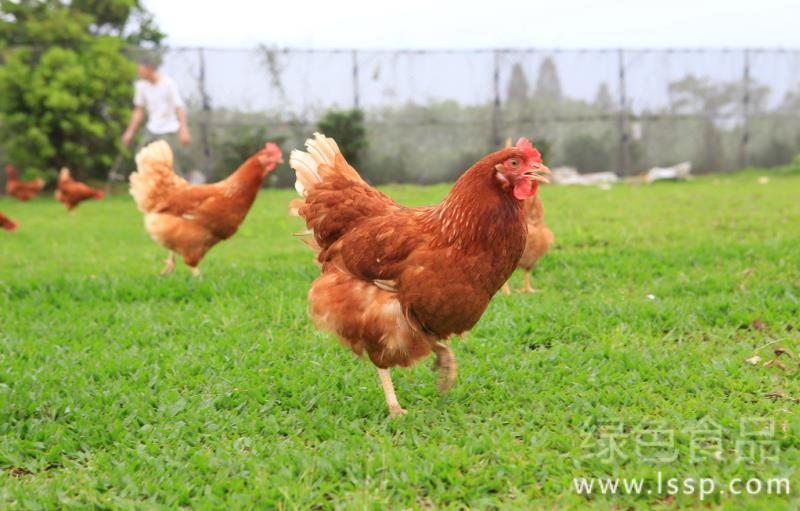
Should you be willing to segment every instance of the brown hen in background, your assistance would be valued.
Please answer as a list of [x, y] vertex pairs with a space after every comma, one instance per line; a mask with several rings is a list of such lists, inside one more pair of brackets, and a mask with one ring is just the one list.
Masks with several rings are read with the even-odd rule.
[[63, 167], [60, 172], [55, 193], [55, 198], [64, 204], [64, 205], [71, 214], [77, 205], [85, 200], [94, 199], [103, 199], [104, 193], [72, 178], [70, 171], [67, 167]]
[[229, 177], [217, 183], [201, 185], [192, 185], [173, 171], [173, 153], [167, 142], [160, 140], [146, 146], [136, 155], [137, 171], [130, 175], [130, 191], [140, 211], [144, 212], [145, 228], [153, 240], [170, 251], [162, 275], [169, 274], [175, 267], [175, 252], [181, 255], [196, 277], [200, 275], [197, 265], [214, 245], [233, 236], [249, 211], [267, 174], [283, 161], [280, 149], [273, 143], [267, 143], [265, 147], [246, 161]]
[[[527, 239], [525, 249], [517, 267], [524, 269], [524, 284], [520, 292], [531, 293], [538, 291], [531, 287], [530, 274], [539, 259], [548, 251], [550, 246], [554, 241], [554, 236], [552, 232], [544, 223], [544, 209], [538, 193], [526, 199], [524, 206], [527, 230]], [[503, 286], [503, 292], [511, 295], [511, 289], [507, 281]], [[510, 138], [505, 141], [505, 148], [511, 147], [512, 143]]]
[[25, 182], [19, 179], [16, 167], [9, 163], [5, 168], [8, 177], [5, 188], [6, 193], [22, 201], [27, 201], [39, 194], [44, 187], [45, 183], [42, 178], [37, 178], [31, 181]]

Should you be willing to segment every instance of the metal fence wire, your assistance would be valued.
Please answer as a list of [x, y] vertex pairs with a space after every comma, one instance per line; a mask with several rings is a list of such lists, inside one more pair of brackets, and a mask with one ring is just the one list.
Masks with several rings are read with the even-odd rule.
[[161, 51], [161, 70], [176, 80], [189, 105], [190, 123], [209, 178], [213, 178], [229, 146], [244, 137], [266, 135], [283, 139], [285, 148], [300, 146], [326, 111], [359, 108], [364, 111], [369, 145], [359, 165], [378, 181], [434, 182], [451, 179], [467, 168], [476, 158], [499, 146], [506, 137], [526, 136], [545, 148], [550, 166], [570, 165], [584, 172], [612, 170], [624, 176], [689, 160], [697, 173], [728, 171], [752, 165], [770, 166], [789, 162], [800, 150], [800, 50], [745, 49], [727, 50], [560, 50], [556, 49], [441, 51], [304, 50], [261, 47], [256, 49], [169, 48]]

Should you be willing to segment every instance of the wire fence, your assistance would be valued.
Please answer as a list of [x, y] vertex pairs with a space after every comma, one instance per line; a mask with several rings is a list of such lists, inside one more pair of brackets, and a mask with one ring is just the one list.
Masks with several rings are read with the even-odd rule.
[[[286, 148], [299, 147], [326, 111], [359, 108], [365, 112], [368, 146], [359, 166], [377, 181], [436, 182], [455, 178], [479, 156], [500, 145], [506, 137], [527, 136], [545, 148], [549, 164], [574, 166], [583, 172], [611, 170], [622, 175], [638, 174], [653, 166], [691, 161], [696, 172], [724, 172], [752, 165], [772, 166], [788, 162], [800, 151], [800, 50], [748, 49], [724, 50], [559, 50], [555, 49], [444, 51], [303, 50], [261, 47], [256, 49], [169, 48], [161, 51], [161, 70], [176, 80], [188, 102], [197, 160], [211, 178], [218, 168], [237, 157], [231, 147], [240, 147], [243, 140], [266, 136], [282, 139]], [[275, 178], [284, 184], [290, 180], [287, 174]]]

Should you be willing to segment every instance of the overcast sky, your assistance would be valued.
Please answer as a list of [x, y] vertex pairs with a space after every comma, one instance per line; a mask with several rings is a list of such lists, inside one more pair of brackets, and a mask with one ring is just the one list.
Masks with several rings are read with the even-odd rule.
[[376, 48], [603, 47], [800, 47], [800, 0], [675, 0], [658, 2], [643, 0], [504, 0], [500, 1], [394, 0], [389, 2], [362, 0], [288, 0], [266, 1], [240, 0], [144, 0], [149, 9], [155, 13], [160, 26], [168, 35], [167, 44], [175, 46], [251, 47], [257, 45], [326, 48]]

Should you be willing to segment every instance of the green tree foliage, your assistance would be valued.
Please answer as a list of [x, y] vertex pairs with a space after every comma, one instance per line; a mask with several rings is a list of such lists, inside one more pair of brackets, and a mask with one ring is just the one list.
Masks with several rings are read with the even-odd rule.
[[[245, 161], [257, 152], [264, 148], [266, 142], [273, 142], [283, 148], [287, 137], [274, 135], [266, 128], [259, 126], [236, 126], [234, 127], [227, 127], [215, 137], [214, 144], [219, 150], [214, 159], [215, 164], [213, 169], [214, 173], [211, 178], [215, 180], [224, 179], [234, 171]], [[294, 173], [288, 165], [288, 155], [285, 154], [284, 158], [286, 162], [280, 165], [270, 174], [265, 182], [266, 186], [285, 187], [293, 186], [295, 179]]]
[[606, 113], [610, 112], [614, 109], [615, 105], [614, 101], [611, 95], [609, 87], [607, 82], [602, 82], [597, 90], [594, 101], [594, 106], [602, 112]]
[[611, 160], [610, 149], [604, 141], [587, 134], [582, 134], [569, 139], [565, 143], [564, 150], [565, 154], [564, 159], [580, 171], [588, 172], [605, 171], [610, 170], [611, 164]]
[[561, 83], [556, 64], [552, 58], [548, 57], [541, 62], [540, 66], [535, 89], [534, 96], [539, 99], [557, 102], [562, 99], [562, 90]]
[[66, 164], [79, 176], [103, 177], [121, 149], [119, 137], [129, 116], [135, 67], [122, 53], [128, 44], [158, 44], [163, 36], [154, 26], [152, 19], [138, 0], [75, 0], [68, 2], [57, 0], [0, 0], [0, 135], [8, 158], [32, 173], [49, 173]]
[[328, 111], [318, 123], [318, 130], [327, 136], [335, 139], [343, 155], [351, 165], [356, 166], [368, 145], [363, 111], [356, 109], [348, 111]]
[[528, 98], [529, 84], [523, 68], [520, 63], [515, 63], [512, 68], [511, 75], [508, 86], [507, 95], [508, 101], [523, 101]]

